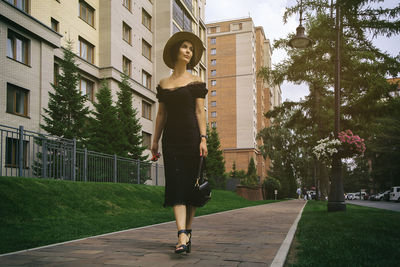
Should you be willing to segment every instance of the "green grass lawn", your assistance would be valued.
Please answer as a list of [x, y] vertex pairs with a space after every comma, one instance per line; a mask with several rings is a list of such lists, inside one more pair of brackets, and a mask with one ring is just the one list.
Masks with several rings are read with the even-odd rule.
[[347, 212], [327, 213], [327, 202], [321, 202], [309, 201], [304, 209], [302, 216], [299, 222], [297, 232], [289, 254], [289, 259], [285, 266], [399, 266], [400, 258], [400, 212], [390, 211], [353, 205], [347, 205]]
[[[175, 220], [171, 208], [163, 208], [164, 187], [126, 184], [73, 182], [65, 181], [30, 178], [0, 177], [0, 254], [70, 240], [121, 230]], [[248, 201], [229, 191], [213, 190], [212, 200], [204, 207], [198, 209], [196, 215], [202, 215], [244, 207], [268, 203], [274, 201]]]

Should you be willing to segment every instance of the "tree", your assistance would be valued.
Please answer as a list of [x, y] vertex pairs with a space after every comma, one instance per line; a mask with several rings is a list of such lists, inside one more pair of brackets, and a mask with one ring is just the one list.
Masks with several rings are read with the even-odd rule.
[[89, 119], [89, 138], [87, 144], [88, 149], [107, 154], [115, 154], [121, 156], [126, 156], [126, 152], [120, 149], [127, 141], [126, 137], [123, 133], [122, 126], [117, 116], [117, 108], [113, 105], [111, 92], [106, 81], [102, 81], [101, 87], [96, 95], [97, 102], [93, 104], [95, 109], [93, 112], [94, 117]]
[[207, 163], [207, 175], [209, 179], [211, 186], [215, 188], [221, 189], [225, 189], [226, 183], [225, 167], [225, 163], [222, 152], [220, 142], [219, 136], [216, 128], [211, 128], [211, 131], [207, 126], [207, 133], [208, 137], [207, 146], [208, 150]]
[[267, 176], [276, 178], [281, 183], [281, 189], [279, 193], [280, 197], [293, 197], [296, 191], [296, 180], [306, 175], [301, 172], [303, 169], [298, 166], [308, 166], [306, 153], [302, 152], [302, 148], [307, 137], [295, 132], [295, 128], [289, 128], [290, 119], [297, 111], [297, 106], [292, 103], [287, 102], [271, 111], [267, 112], [266, 116], [274, 118], [273, 124], [270, 127], [262, 129], [258, 135], [258, 138], [263, 138], [263, 144], [260, 148], [264, 158], [270, 157], [272, 165]]
[[257, 170], [255, 164], [254, 158], [252, 157], [249, 162], [248, 167], [247, 173], [246, 174], [241, 180], [241, 184], [244, 185], [250, 186], [254, 186], [258, 185], [258, 181]]
[[144, 150], [146, 149], [142, 144], [142, 134], [141, 130], [142, 128], [139, 120], [137, 117], [137, 111], [132, 105], [132, 89], [128, 81], [129, 77], [125, 75], [120, 76], [122, 80], [119, 84], [120, 91], [118, 93], [118, 100], [116, 104], [118, 117], [118, 120], [122, 128], [123, 134], [128, 142], [123, 142], [120, 150], [125, 152], [129, 157], [143, 161], [147, 158], [142, 155]]
[[276, 179], [272, 177], [269, 177], [269, 178], [265, 180], [263, 185], [265, 189], [267, 199], [273, 199], [275, 198], [275, 194], [274, 191], [277, 190], [278, 190], [278, 194], [280, 194], [281, 185], [279, 181], [279, 180]]
[[[400, 14], [400, 7], [389, 9], [379, 7], [374, 8], [369, 4], [381, 1], [361, 0], [335, 1], [341, 5], [343, 27], [343, 34], [341, 42], [342, 73], [341, 80], [342, 86], [341, 91], [342, 129], [351, 129], [358, 134], [368, 141], [374, 139], [375, 133], [371, 131], [374, 122], [385, 116], [388, 106], [382, 103], [382, 99], [393, 99], [391, 93], [396, 89], [386, 81], [388, 76], [396, 77], [400, 69], [399, 57], [393, 57], [373, 46], [366, 32], [370, 32], [375, 36], [380, 33], [388, 36], [400, 33], [400, 24], [395, 20]], [[292, 104], [299, 108], [297, 112], [293, 113], [285, 126], [294, 133], [307, 136], [300, 145], [306, 158], [311, 158], [309, 151], [314, 146], [316, 141], [327, 136], [333, 129], [333, 101], [332, 89], [334, 81], [334, 42], [335, 38], [334, 21], [331, 11], [331, 1], [325, 0], [306, 0], [287, 9], [284, 17], [285, 21], [290, 15], [297, 14], [301, 8], [307, 15], [308, 36], [316, 42], [311, 48], [300, 50], [293, 49], [288, 47], [288, 41], [292, 36], [275, 42], [274, 47], [285, 49], [290, 57], [270, 69], [264, 69], [259, 73], [269, 82], [280, 83], [285, 80], [297, 83], [305, 83], [309, 85], [310, 95], [303, 101]], [[317, 161], [317, 176], [322, 177], [322, 187], [327, 189], [329, 167]], [[372, 162], [372, 170], [379, 167], [373, 162], [377, 154], [367, 147], [366, 157]]]
[[87, 131], [85, 126], [87, 122], [87, 117], [89, 113], [89, 108], [85, 107], [86, 95], [82, 95], [78, 88], [79, 77], [79, 69], [75, 62], [75, 56], [72, 50], [72, 42], [68, 40], [66, 49], [64, 49], [64, 56], [60, 63], [61, 73], [55, 75], [57, 82], [51, 84], [55, 92], [49, 92], [49, 99], [48, 108], [44, 108], [45, 115], [43, 117], [45, 123], [39, 126], [49, 134], [69, 139], [75, 138], [79, 141], [83, 141], [86, 137]]

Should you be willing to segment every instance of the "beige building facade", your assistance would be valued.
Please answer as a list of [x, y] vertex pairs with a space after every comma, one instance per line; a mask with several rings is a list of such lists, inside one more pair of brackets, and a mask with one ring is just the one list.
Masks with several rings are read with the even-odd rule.
[[269, 125], [269, 121], [263, 116], [264, 113], [280, 103], [280, 88], [268, 86], [256, 75], [262, 66], [270, 66], [271, 48], [262, 27], [255, 27], [252, 18], [239, 19], [215, 22], [207, 24], [208, 53], [208, 86], [209, 90], [208, 107], [209, 126], [217, 128], [221, 141], [221, 145], [226, 163], [226, 171], [231, 171], [234, 162], [237, 169], [247, 170], [250, 159], [254, 158], [257, 168], [257, 173], [261, 182], [265, 179], [269, 165], [269, 160], [265, 160], [260, 153], [259, 146], [263, 144], [257, 140], [257, 134], [263, 128]]
[[45, 25], [14, 6], [5, 1], [0, 1], [0, 64], [1, 68], [0, 75], [0, 105], [2, 108], [0, 118], [0, 124], [16, 128], [22, 125], [27, 129], [33, 131], [39, 131], [39, 125], [42, 121], [41, 115], [44, 107], [47, 107], [48, 99], [48, 92], [52, 88], [50, 83], [53, 82], [54, 74], [53, 70], [55, 51], [60, 47], [61, 35], [53, 31]]
[[[83, 94], [87, 94], [89, 99], [88, 105], [92, 108], [92, 103], [96, 101], [95, 96], [99, 89], [102, 80], [107, 81], [111, 90], [115, 102], [117, 100], [118, 84], [121, 80], [121, 74], [129, 75], [129, 81], [133, 90], [133, 106], [137, 109], [140, 120], [145, 145], [149, 147], [151, 138], [154, 128], [153, 121], [155, 117], [155, 105], [156, 101], [154, 84], [152, 83], [154, 70], [154, 56], [153, 45], [154, 35], [153, 18], [154, 6], [152, 1], [146, 0], [137, 1], [129, 0], [118, 1], [106, 0], [83, 0], [59, 1], [37, 0], [30, 2], [30, 12], [32, 16], [62, 35], [61, 46], [66, 47], [67, 41], [71, 41], [73, 45], [73, 50], [77, 56], [76, 60], [79, 66], [81, 78], [79, 88]], [[62, 49], [56, 49], [56, 61], [63, 57]], [[148, 149], [145, 154], [151, 154]]]
[[[54, 80], [55, 73], [59, 71], [59, 62], [63, 56], [63, 50], [71, 40], [76, 62], [79, 66], [81, 78], [78, 89], [89, 98], [87, 105], [92, 109], [102, 80], [108, 81], [114, 101], [116, 101], [122, 74], [128, 75], [133, 92], [133, 105], [137, 109], [142, 127], [144, 145], [150, 148], [155, 125], [155, 119], [158, 106], [156, 95], [156, 87], [160, 79], [171, 74], [171, 70], [163, 63], [162, 54], [164, 46], [169, 37], [176, 32], [184, 30], [193, 32], [202, 39], [206, 51], [206, 26], [204, 22], [205, 0], [67, 0], [0, 0], [1, 10], [1, 36], [2, 66], [6, 66], [0, 73], [4, 107], [8, 106], [7, 93], [7, 86], [12, 88], [8, 91], [24, 95], [18, 103], [9, 103], [10, 109], [2, 111], [0, 124], [16, 127], [22, 125], [28, 131], [43, 132], [40, 127], [44, 108], [48, 105], [48, 93], [53, 90], [51, 84]], [[206, 80], [206, 57], [205, 52], [202, 59], [192, 72]], [[7, 45], [11, 40], [15, 41], [14, 48]], [[16, 51], [17, 55], [11, 55], [10, 51]], [[148, 148], [144, 154], [151, 155]], [[159, 185], [164, 184], [161, 178]]]
[[[155, 42], [155, 58], [156, 62], [155, 77], [155, 81], [158, 83], [161, 79], [170, 75], [172, 70], [167, 67], [163, 62], [163, 49], [166, 42], [173, 34], [179, 31], [190, 31], [197, 35], [202, 40], [204, 45], [203, 49], [206, 51], [206, 26], [204, 22], [206, 0], [165, 0], [163, 1], [155, 1], [155, 8], [156, 18], [155, 23], [156, 27]], [[197, 66], [192, 71], [193, 74], [199, 76], [206, 82], [206, 52], [204, 52], [202, 58]]]

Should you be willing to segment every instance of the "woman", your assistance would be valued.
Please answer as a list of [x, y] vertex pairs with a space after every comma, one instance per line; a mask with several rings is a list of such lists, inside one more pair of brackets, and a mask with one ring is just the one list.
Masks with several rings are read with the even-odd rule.
[[194, 197], [193, 191], [199, 163], [201, 156], [207, 157], [206, 130], [204, 99], [208, 91], [205, 84], [200, 78], [189, 73], [187, 69], [193, 68], [200, 60], [203, 50], [202, 41], [195, 35], [189, 32], [178, 32], [169, 39], [164, 47], [163, 58], [166, 65], [174, 71], [169, 77], [162, 79], [157, 87], [157, 97], [159, 101], [159, 109], [157, 114], [155, 131], [151, 151], [154, 158], [158, 153], [158, 145], [161, 134], [163, 132], [162, 145], [166, 184], [164, 206], [173, 206], [178, 232], [178, 241], [175, 253], [191, 252], [191, 227], [196, 208], [202, 205]]

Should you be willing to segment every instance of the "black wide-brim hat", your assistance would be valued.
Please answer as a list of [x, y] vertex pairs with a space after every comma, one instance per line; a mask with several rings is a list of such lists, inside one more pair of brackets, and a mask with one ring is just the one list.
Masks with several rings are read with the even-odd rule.
[[163, 58], [164, 62], [169, 68], [173, 69], [175, 64], [173, 54], [173, 48], [178, 42], [182, 41], [186, 41], [190, 42], [193, 46], [194, 50], [192, 58], [188, 65], [190, 69], [197, 65], [200, 60], [203, 53], [203, 44], [200, 38], [194, 34], [190, 32], [185, 31], [181, 31], [172, 35], [169, 39], [165, 45], [163, 53]]

